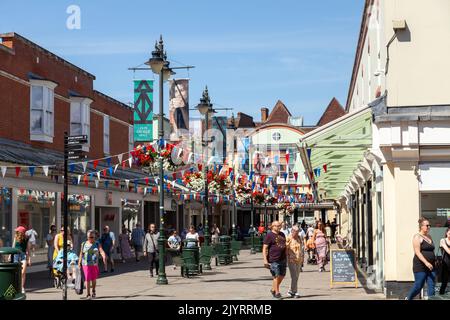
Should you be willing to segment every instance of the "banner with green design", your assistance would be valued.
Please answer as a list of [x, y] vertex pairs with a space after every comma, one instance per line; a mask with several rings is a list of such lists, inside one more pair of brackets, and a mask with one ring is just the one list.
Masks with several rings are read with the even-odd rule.
[[134, 141], [144, 141], [149, 142], [153, 140], [153, 80], [134, 80]]

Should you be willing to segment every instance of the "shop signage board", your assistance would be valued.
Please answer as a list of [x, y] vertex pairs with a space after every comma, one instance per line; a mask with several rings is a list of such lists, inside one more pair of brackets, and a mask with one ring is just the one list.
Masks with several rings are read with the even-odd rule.
[[334, 285], [339, 284], [353, 284], [357, 289], [358, 285], [357, 280], [356, 264], [356, 260], [355, 251], [352, 249], [332, 249], [330, 252], [330, 286], [332, 289]]

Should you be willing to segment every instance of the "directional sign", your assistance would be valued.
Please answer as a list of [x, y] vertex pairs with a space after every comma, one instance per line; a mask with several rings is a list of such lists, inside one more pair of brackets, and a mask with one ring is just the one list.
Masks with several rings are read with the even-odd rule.
[[69, 150], [68, 153], [69, 156], [77, 155], [78, 156], [83, 155], [83, 151], [81, 150]]
[[69, 141], [78, 140], [87, 140], [88, 138], [88, 136], [86, 135], [78, 135], [76, 136], [69, 136], [68, 139]]
[[86, 159], [87, 157], [87, 155], [78, 155], [76, 156], [68, 156], [67, 160], [68, 159], [69, 160], [73, 160]]
[[88, 140], [73, 140], [75, 141], [70, 141], [66, 142], [69, 147], [71, 146], [75, 146], [88, 143]]
[[74, 145], [70, 145], [68, 146], [68, 150], [74, 152], [78, 151], [82, 152], [83, 151], [83, 147], [82, 144], [78, 144]]

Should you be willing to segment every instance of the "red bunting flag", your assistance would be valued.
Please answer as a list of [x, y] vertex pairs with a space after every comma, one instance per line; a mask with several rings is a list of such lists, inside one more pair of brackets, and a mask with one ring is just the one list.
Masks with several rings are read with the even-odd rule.
[[176, 179], [177, 173], [175, 172], [171, 174], [173, 175], [172, 176], [175, 181]]
[[126, 161], [122, 161], [122, 168], [125, 169], [126, 163]]
[[94, 171], [98, 165], [99, 161], [100, 160], [94, 160], [93, 163]]
[[294, 174], [295, 181], [299, 180], [298, 179], [298, 172], [294, 172], [293, 174]]
[[287, 148], [285, 157], [286, 161], [286, 164], [289, 164], [290, 156], [289, 151]]
[[198, 164], [198, 171], [202, 171], [202, 164]]
[[150, 184], [149, 183], [149, 178], [147, 177], [146, 176], [145, 181], [146, 185]]
[[114, 182], [116, 187], [119, 187], [119, 183], [120, 181], [119, 180], [115, 180]]
[[21, 167], [16, 167], [15, 169], [16, 173], [16, 177], [18, 177], [20, 173], [21, 169]]
[[326, 173], [327, 171], [327, 164], [324, 164], [323, 167], [324, 172]]
[[106, 177], [107, 175], [107, 170], [105, 169], [103, 169], [103, 176]]
[[87, 175], [84, 175], [84, 182], [87, 187], [89, 182], [88, 180]]
[[230, 175], [233, 170], [234, 169], [230, 167], [229, 169], [228, 167], [228, 175]]

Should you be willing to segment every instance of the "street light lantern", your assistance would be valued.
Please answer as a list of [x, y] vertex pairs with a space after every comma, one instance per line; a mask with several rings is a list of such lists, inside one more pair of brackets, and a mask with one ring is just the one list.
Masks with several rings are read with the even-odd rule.
[[212, 108], [212, 104], [211, 104], [208, 92], [208, 88], [206, 87], [200, 100], [200, 102], [197, 106], [198, 111], [203, 115], [207, 115], [207, 113], [210, 113], [215, 111]]
[[163, 81], [165, 81], [169, 80], [172, 74], [175, 74], [170, 67], [169, 68], [170, 63], [169, 61], [165, 60], [163, 70], [162, 68], [163, 76]]
[[146, 64], [150, 66], [154, 74], [160, 74], [165, 64], [165, 56], [163, 50], [163, 44], [162, 35], [159, 42], [159, 44], [155, 42], [155, 49], [156, 50], [152, 51], [152, 56]]

